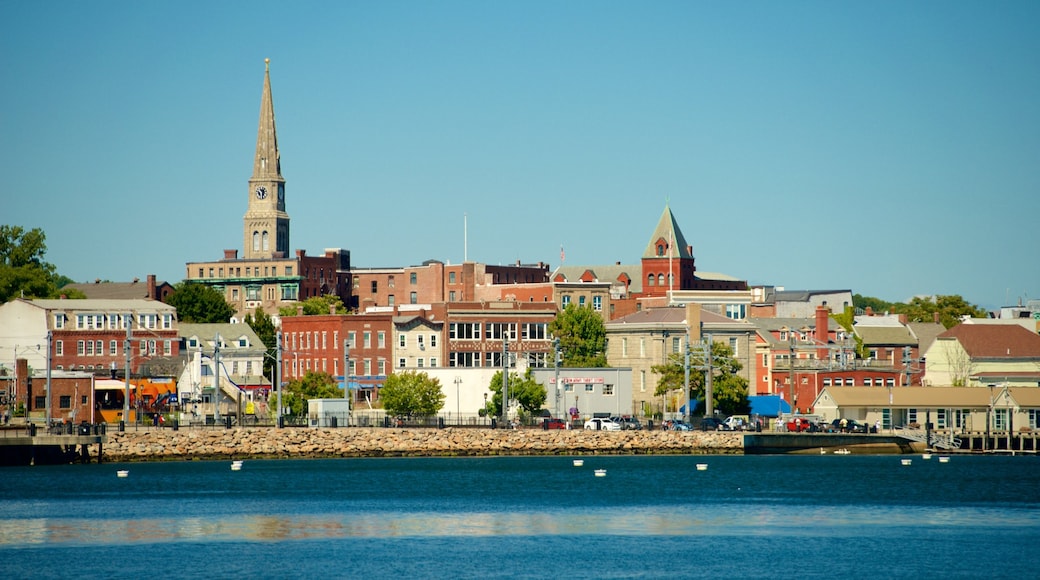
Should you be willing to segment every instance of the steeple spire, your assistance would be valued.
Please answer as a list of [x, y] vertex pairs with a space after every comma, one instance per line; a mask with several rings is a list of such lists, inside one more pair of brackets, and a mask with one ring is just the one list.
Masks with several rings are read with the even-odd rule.
[[265, 58], [265, 71], [258, 130], [256, 152], [252, 180], [264, 179], [281, 178], [279, 151], [278, 151], [274, 111], [269, 72], [269, 58]]

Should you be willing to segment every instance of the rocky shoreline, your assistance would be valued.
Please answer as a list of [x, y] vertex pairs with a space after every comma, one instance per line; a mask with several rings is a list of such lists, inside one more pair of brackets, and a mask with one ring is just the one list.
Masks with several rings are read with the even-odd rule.
[[[626, 455], [651, 454], [743, 454], [743, 434], [727, 432], [625, 431], [543, 430], [537, 429], [503, 430], [455, 428], [435, 429], [365, 428], [316, 429], [302, 428], [238, 428], [234, 429], [163, 429], [107, 433], [107, 441], [102, 448], [102, 462], [122, 462], [294, 458], [483, 456], [524, 455]], [[96, 455], [98, 446], [91, 446], [90, 454]]]

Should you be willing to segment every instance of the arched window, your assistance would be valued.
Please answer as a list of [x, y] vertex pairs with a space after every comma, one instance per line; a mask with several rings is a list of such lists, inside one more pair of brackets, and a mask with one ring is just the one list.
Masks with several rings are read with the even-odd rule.
[[664, 285], [664, 275], [662, 274], [658, 274], [658, 285]]
[[262, 247], [263, 251], [268, 251], [269, 249], [269, 235], [267, 231], [262, 232]]
[[649, 274], [647, 278], [647, 282], [648, 286], [653, 286], [655, 281], [655, 277], [652, 273], [650, 274]]
[[252, 245], [253, 251], [259, 251], [260, 247], [260, 241], [259, 232], [255, 231], [254, 230], [253, 235]]
[[657, 246], [657, 256], [664, 256], [665, 254], [665, 244], [661, 243], [660, 242]]

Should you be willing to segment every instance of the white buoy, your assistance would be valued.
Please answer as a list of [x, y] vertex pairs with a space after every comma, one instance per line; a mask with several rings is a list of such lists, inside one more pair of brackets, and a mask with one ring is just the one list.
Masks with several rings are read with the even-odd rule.
[[708, 468], [708, 464], [704, 463], [698, 463], [695, 468], [699, 471], [706, 471]]
[[128, 477], [129, 471], [127, 470], [118, 470], [117, 473], [117, 477], [123, 478]]
[[942, 463], [948, 463], [950, 459], [948, 456], [940, 456], [939, 458], [939, 462]]
[[606, 469], [595, 469], [594, 473], [596, 477], [605, 477], [607, 472]]
[[573, 465], [577, 467], [579, 467], [583, 466], [584, 462], [582, 459], [574, 459], [573, 461]]
[[906, 466], [911, 465], [912, 461], [911, 459], [902, 459], [901, 461], [902, 465]]
[[242, 464], [238, 463], [233, 463], [231, 466], [231, 470], [236, 471], [238, 471], [242, 469]]

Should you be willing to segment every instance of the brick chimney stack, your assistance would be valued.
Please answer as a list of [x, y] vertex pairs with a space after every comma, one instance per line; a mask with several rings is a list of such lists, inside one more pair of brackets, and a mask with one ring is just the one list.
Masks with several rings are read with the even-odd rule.
[[148, 299], [154, 300], [158, 300], [157, 293], [157, 289], [156, 276], [153, 274], [148, 274], [147, 277], [147, 295]]
[[817, 359], [826, 361], [829, 357], [829, 350], [827, 347], [829, 340], [829, 310], [823, 306], [817, 306], [815, 312], [815, 339], [817, 342]]

